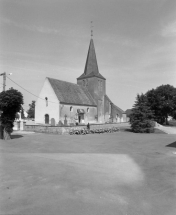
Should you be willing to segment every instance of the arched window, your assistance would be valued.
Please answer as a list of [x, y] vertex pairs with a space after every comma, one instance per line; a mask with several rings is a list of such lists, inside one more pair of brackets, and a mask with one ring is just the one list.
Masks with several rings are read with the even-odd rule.
[[87, 113], [89, 113], [90, 109], [88, 107], [87, 109]]
[[45, 97], [46, 102], [46, 106], [48, 106], [48, 99], [49, 98]]
[[49, 124], [49, 115], [47, 114], [45, 114], [45, 124]]
[[85, 80], [83, 80], [83, 86], [85, 86]]
[[73, 112], [73, 107], [71, 105], [70, 110], [70, 112]]

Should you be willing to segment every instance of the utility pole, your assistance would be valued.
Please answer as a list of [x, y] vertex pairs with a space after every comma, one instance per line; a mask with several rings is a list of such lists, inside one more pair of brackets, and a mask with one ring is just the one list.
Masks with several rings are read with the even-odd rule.
[[1, 72], [0, 76], [3, 76], [3, 91], [5, 91], [6, 83], [6, 72], [2, 73]]

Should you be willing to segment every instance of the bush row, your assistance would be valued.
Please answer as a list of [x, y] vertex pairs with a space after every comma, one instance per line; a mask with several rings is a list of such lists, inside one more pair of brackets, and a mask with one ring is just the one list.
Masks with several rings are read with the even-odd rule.
[[104, 133], [111, 133], [119, 131], [119, 128], [113, 127], [112, 128], [96, 129], [83, 129], [79, 130], [77, 129], [73, 129], [68, 133], [71, 135], [81, 135], [92, 134], [99, 133], [97, 134]]

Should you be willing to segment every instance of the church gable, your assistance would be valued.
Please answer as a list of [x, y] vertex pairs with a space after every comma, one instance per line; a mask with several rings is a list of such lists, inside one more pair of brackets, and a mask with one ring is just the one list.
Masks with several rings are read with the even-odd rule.
[[43, 86], [39, 95], [39, 97], [36, 102], [35, 111], [35, 121], [39, 123], [45, 123], [45, 115], [48, 115], [49, 118], [47, 119], [49, 120], [48, 123], [50, 123], [52, 118], [57, 122], [58, 122], [59, 118], [59, 102], [57, 97], [52, 87], [47, 78], [46, 78], [44, 82]]

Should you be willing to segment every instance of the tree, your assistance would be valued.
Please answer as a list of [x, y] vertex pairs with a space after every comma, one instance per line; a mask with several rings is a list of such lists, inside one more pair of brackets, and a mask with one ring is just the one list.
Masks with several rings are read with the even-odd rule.
[[176, 88], [170, 85], [162, 85], [154, 89], [153, 89], [147, 92], [146, 95], [148, 100], [148, 104], [154, 112], [155, 116], [155, 120], [159, 123], [163, 124], [165, 122], [167, 125], [168, 123], [168, 116], [172, 116], [175, 120], [176, 118]]
[[35, 118], [35, 101], [32, 101], [31, 105], [30, 103], [29, 106], [30, 107], [29, 110], [27, 111], [28, 115], [28, 118]]
[[137, 95], [136, 101], [132, 109], [132, 113], [130, 115], [130, 121], [131, 127], [133, 132], [140, 133], [149, 133], [154, 132], [154, 124], [153, 122], [154, 116], [153, 112], [148, 105], [148, 101], [146, 95], [142, 94], [141, 95]]
[[7, 137], [7, 139], [10, 139], [10, 134], [13, 130], [13, 123], [16, 117], [16, 113], [20, 111], [21, 110], [21, 106], [23, 103], [23, 95], [18, 91], [12, 88], [9, 89], [9, 90], [1, 92], [0, 95], [0, 110], [3, 111], [0, 118], [1, 123], [4, 129], [4, 138]]

